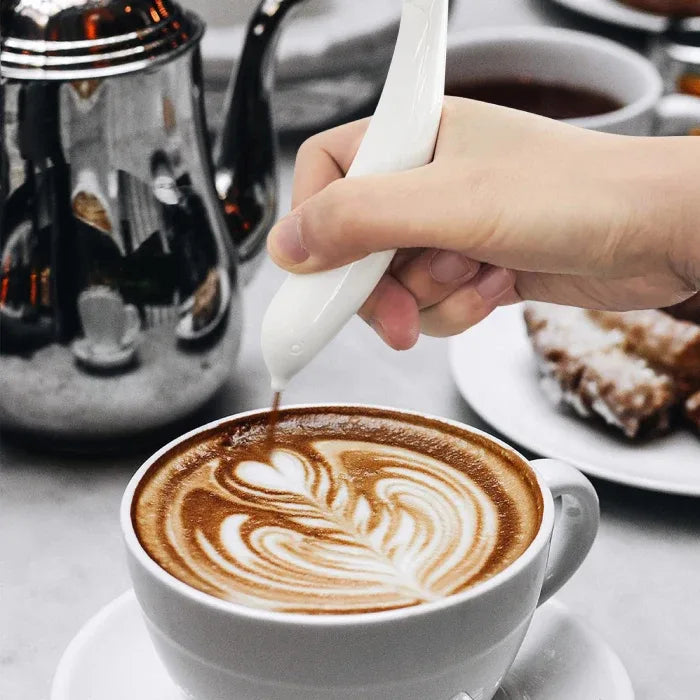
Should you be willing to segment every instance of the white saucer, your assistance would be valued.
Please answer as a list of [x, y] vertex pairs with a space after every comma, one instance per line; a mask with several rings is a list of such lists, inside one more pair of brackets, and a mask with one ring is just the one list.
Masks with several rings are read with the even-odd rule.
[[[52, 687], [51, 700], [182, 700], [166, 673], [151, 644], [133, 592], [128, 591], [105, 607], [86, 623], [67, 648], [59, 664]], [[520, 653], [495, 700], [635, 700], [629, 678], [618, 657], [594, 632], [556, 601], [550, 601], [537, 612]]]
[[667, 436], [641, 443], [630, 442], [607, 430], [554, 407], [540, 389], [533, 353], [527, 338], [520, 305], [500, 308], [482, 323], [450, 341], [450, 363], [453, 375], [462, 396], [481, 417], [508, 439], [542, 456], [563, 459], [590, 475], [628, 485], [667, 493], [700, 496], [700, 440], [689, 431], [681, 429]]
[[136, 351], [136, 347], [132, 344], [105, 352], [96, 352], [91, 343], [85, 338], [81, 338], [74, 342], [72, 348], [74, 354], [76, 358], [89, 367], [106, 370], [120, 368], [126, 366], [131, 363]]
[[558, 4], [592, 18], [607, 22], [631, 29], [635, 29], [651, 33], [661, 33], [669, 27], [669, 20], [665, 17], [657, 15], [627, 6], [618, 0], [553, 0]]

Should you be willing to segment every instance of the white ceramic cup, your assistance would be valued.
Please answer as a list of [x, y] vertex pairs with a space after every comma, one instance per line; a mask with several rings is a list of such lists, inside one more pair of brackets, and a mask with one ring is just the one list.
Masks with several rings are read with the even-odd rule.
[[688, 134], [688, 124], [700, 119], [700, 99], [677, 100], [677, 96], [663, 97], [663, 81], [656, 67], [640, 54], [616, 42], [591, 34], [558, 28], [536, 27], [499, 27], [460, 32], [450, 36], [448, 50], [447, 85], [501, 79], [530, 77], [544, 82], [588, 89], [608, 95], [621, 103], [623, 108], [605, 114], [568, 120], [571, 124], [595, 130], [628, 135]]
[[[282, 613], [246, 607], [208, 595], [186, 584], [166, 572], [146, 553], [136, 537], [131, 517], [132, 500], [138, 484], [152, 464], [183, 441], [230, 420], [222, 419], [188, 433], [161, 449], [138, 470], [125, 491], [121, 508], [121, 523], [127, 549], [130, 574], [152, 640], [169, 673], [186, 697], [196, 700], [449, 700], [465, 691], [475, 700], [490, 700], [514, 660], [536, 607], [560, 588], [578, 568], [594, 542], [600, 513], [596, 493], [586, 478], [572, 467], [554, 460], [536, 460], [531, 465], [542, 495], [543, 513], [540, 528], [527, 550], [505, 570], [465, 591], [437, 601], [397, 610], [347, 615], [317, 615]], [[490, 437], [479, 431], [445, 419], [435, 419], [469, 432]], [[494, 438], [489, 438], [512, 453], [516, 451]], [[238, 419], [259, 413], [255, 411], [232, 417]], [[417, 415], [387, 408], [392, 414]], [[555, 499], [562, 501], [555, 515]]]

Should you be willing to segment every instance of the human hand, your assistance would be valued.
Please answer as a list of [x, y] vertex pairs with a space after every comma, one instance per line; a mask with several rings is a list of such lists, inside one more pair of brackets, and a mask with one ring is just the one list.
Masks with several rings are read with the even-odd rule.
[[271, 231], [267, 248], [276, 263], [298, 274], [341, 266], [376, 251], [399, 248], [391, 267], [359, 312], [389, 345], [400, 350], [413, 346], [420, 332], [438, 336], [453, 335], [480, 321], [498, 306], [526, 299], [617, 310], [668, 306], [690, 297], [700, 287], [700, 246], [697, 184], [700, 142], [689, 138], [633, 138], [591, 132], [532, 115], [458, 98], [446, 98], [434, 161], [425, 167], [400, 173], [343, 179], [361, 142], [368, 120], [345, 125], [310, 138], [299, 150], [295, 172], [292, 212]]

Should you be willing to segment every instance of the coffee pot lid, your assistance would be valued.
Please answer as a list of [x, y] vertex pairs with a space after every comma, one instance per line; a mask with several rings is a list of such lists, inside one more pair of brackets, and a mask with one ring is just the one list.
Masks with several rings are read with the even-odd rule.
[[204, 25], [195, 15], [183, 11], [173, 0], [2, 0], [0, 12], [0, 74], [6, 78], [38, 80], [72, 80], [98, 78], [141, 70], [167, 59], [201, 37]]

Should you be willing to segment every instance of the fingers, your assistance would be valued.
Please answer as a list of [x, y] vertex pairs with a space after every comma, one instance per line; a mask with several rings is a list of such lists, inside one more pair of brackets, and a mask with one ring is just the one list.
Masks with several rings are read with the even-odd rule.
[[497, 307], [519, 302], [525, 299], [590, 308], [621, 310], [640, 308], [663, 308], [693, 297], [692, 292], [679, 286], [677, 279], [671, 275], [651, 275], [613, 280], [564, 275], [517, 272], [483, 265], [477, 275], [454, 287], [454, 282], [440, 283], [430, 277], [429, 268], [438, 251], [426, 250], [412, 256], [407, 250], [403, 265], [384, 277], [363, 308], [361, 314], [387, 344], [396, 349], [408, 349], [414, 345], [420, 332], [442, 338], [460, 333], [484, 319]]
[[671, 275], [635, 277], [616, 280], [521, 272], [483, 266], [475, 277], [454, 287], [454, 282], [442, 284], [430, 277], [429, 265], [439, 251], [427, 250], [406, 259], [391, 275], [386, 275], [360, 312], [385, 342], [395, 349], [408, 349], [416, 342], [419, 332], [436, 337], [445, 337], [460, 333], [484, 319], [496, 308], [526, 299], [591, 308], [622, 310], [638, 308], [662, 308], [687, 299], [693, 293], [679, 287], [678, 281]]
[[436, 250], [414, 251], [399, 251], [392, 264], [390, 273], [386, 274], [360, 311], [360, 316], [364, 318], [390, 347], [400, 350], [408, 349], [414, 345], [418, 338], [420, 330], [419, 310], [432, 306], [441, 302], [462, 285], [469, 282], [479, 273], [481, 265], [456, 253]]
[[420, 310], [441, 302], [462, 285], [474, 279], [481, 269], [481, 265], [456, 252], [428, 249], [401, 265], [392, 267], [393, 275], [405, 288], [409, 290], [415, 299]]
[[[396, 248], [435, 247], [451, 248], [443, 243], [438, 224], [433, 220], [430, 224], [423, 219], [429, 218], [425, 212], [420, 216], [420, 202], [424, 195], [420, 173], [423, 168], [393, 174], [337, 179], [296, 208], [273, 228], [268, 239], [268, 252], [277, 264], [294, 272], [303, 273], [338, 267], [365, 257], [369, 253]], [[321, 179], [314, 179], [314, 187], [333, 174], [329, 166]]]
[[422, 311], [420, 315], [420, 327], [423, 334], [435, 337], [447, 337], [458, 334], [475, 325], [485, 318], [498, 306], [494, 302], [485, 302], [471, 285], [459, 290], [438, 305]]
[[423, 249], [417, 248], [415, 249], [406, 249], [398, 250], [394, 257], [390, 266], [389, 271], [394, 274], [401, 270], [407, 263], [423, 253]]
[[[385, 275], [378, 286], [360, 311], [360, 315], [372, 326], [386, 343], [396, 349], [408, 349], [414, 345], [420, 332], [434, 336], [443, 337], [462, 332], [484, 318], [497, 306], [513, 303], [520, 300], [514, 289], [515, 274], [510, 271], [486, 266], [473, 276], [474, 263], [466, 261], [471, 270], [462, 278], [468, 280], [456, 285], [454, 281], [442, 284], [433, 279], [427, 280], [430, 265], [442, 251], [425, 251], [410, 261], [397, 274], [402, 281], [389, 274]], [[453, 272], [461, 261], [444, 259], [445, 270]]]
[[381, 280], [360, 311], [360, 315], [391, 348], [398, 350], [407, 350], [414, 346], [418, 339], [420, 332], [419, 310], [413, 295], [391, 275], [387, 274]]
[[481, 321], [499, 306], [515, 303], [520, 300], [514, 288], [516, 275], [511, 271], [500, 268], [493, 268], [486, 266], [474, 280], [460, 287], [441, 302], [422, 311], [420, 315], [421, 330], [424, 334], [439, 337], [445, 337], [458, 334]]
[[315, 135], [304, 142], [297, 153], [293, 186], [292, 207], [295, 208], [334, 181], [345, 176], [355, 156], [369, 123], [369, 119], [362, 119]]

